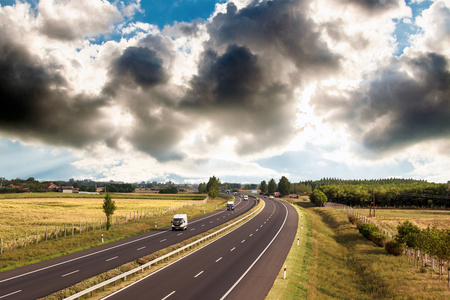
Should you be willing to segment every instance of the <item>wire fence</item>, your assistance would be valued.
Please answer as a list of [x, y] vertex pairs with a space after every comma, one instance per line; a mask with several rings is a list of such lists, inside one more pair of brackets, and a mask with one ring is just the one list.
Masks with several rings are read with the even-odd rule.
[[[406, 255], [409, 262], [414, 264], [418, 271], [423, 272], [421, 273], [429, 272], [431, 276], [437, 273], [439, 277], [439, 280], [441, 280], [444, 274], [444, 270], [448, 271], [447, 272], [447, 287], [450, 287], [450, 261], [437, 258], [422, 251], [410, 248], [405, 246], [404, 254]], [[337, 203], [330, 202], [326, 202], [323, 206], [345, 211], [349, 215], [355, 216], [364, 223], [373, 224], [379, 228], [381, 233], [385, 234], [387, 237], [387, 241], [393, 240], [395, 236], [391, 233], [386, 230], [369, 218], [361, 214], [349, 206]], [[426, 269], [429, 268], [429, 271]]]
[[[8, 239], [0, 238], [0, 255], [8, 251], [13, 251], [20, 248], [27, 247], [33, 244], [38, 244], [50, 240], [56, 240], [59, 238], [78, 235], [92, 231], [105, 229], [107, 220], [106, 217], [97, 219], [81, 221], [74, 223], [57, 225], [43, 229], [38, 229], [27, 232], [20, 236], [13, 235], [13, 237]], [[111, 219], [111, 227], [124, 225], [130, 222], [142, 219], [166, 215], [182, 208], [192, 206], [198, 206], [206, 204], [208, 200], [208, 197], [203, 200], [188, 200], [181, 203], [165, 207], [157, 208], [151, 208], [129, 212], [119, 215], [113, 216]]]

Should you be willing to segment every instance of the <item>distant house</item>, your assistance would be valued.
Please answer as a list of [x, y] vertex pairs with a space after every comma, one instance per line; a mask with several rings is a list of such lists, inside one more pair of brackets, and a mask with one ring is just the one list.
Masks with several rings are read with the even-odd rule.
[[64, 193], [79, 193], [79, 188], [75, 188], [72, 186], [62, 186], [60, 189], [61, 192]]
[[44, 190], [48, 192], [56, 192], [60, 189], [59, 188], [57, 185], [52, 182], [48, 184], [43, 187]]
[[9, 184], [8, 187], [15, 188], [20, 188], [20, 186], [12, 185], [14, 184]]

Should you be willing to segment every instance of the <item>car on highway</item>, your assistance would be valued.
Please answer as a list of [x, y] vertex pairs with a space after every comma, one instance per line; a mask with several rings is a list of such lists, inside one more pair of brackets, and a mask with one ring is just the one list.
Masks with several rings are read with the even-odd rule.
[[188, 225], [188, 221], [187, 216], [186, 214], [175, 214], [172, 221], [172, 230], [186, 230]]

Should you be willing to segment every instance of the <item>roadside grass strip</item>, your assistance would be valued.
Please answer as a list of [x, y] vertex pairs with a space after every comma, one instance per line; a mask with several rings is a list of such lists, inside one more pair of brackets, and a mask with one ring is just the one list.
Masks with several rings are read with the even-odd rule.
[[265, 202], [261, 200], [253, 209], [237, 220], [232, 220], [224, 224], [192, 238], [131, 262], [109, 271], [85, 280], [73, 286], [44, 297], [40, 299], [44, 300], [67, 299], [77, 299], [86, 295], [90, 295], [94, 299], [100, 299], [162, 268], [207, 245], [217, 239], [248, 222], [251, 218], [257, 215], [265, 207]]
[[[268, 300], [272, 300], [276, 299], [283, 300], [306, 299], [307, 295], [307, 280], [308, 282], [310, 260], [312, 259], [311, 242], [311, 226], [307, 212], [296, 204], [293, 205], [299, 215], [297, 233], [289, 253], [271, 289], [265, 299]], [[284, 280], [284, 269], [287, 265], [286, 278]]]

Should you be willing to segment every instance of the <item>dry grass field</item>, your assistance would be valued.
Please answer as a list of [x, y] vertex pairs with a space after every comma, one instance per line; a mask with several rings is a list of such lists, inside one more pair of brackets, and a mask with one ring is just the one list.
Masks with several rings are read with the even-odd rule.
[[[450, 228], [450, 210], [415, 209], [376, 209], [376, 217], [372, 218], [373, 221], [381, 225], [386, 229], [393, 234], [397, 234], [397, 226], [408, 220], [421, 228], [431, 227], [435, 226], [438, 228]], [[369, 216], [369, 209], [357, 209], [358, 212], [366, 216]]]
[[[76, 225], [81, 222], [83, 226], [87, 221], [91, 226], [94, 221], [94, 225], [99, 226], [101, 218], [104, 224], [105, 216], [102, 208], [104, 198], [27, 198], [25, 199], [0, 199], [0, 238], [9, 239], [13, 237], [23, 236], [26, 232], [30, 235], [35, 234], [38, 229], [42, 234], [47, 228], [54, 229], [57, 225], [60, 229], [64, 224], [72, 226], [72, 222]], [[170, 199], [164, 200], [138, 199], [116, 198], [112, 195], [117, 207], [114, 217], [118, 217], [133, 216], [135, 212], [147, 211], [155, 213], [171, 207], [176, 208], [185, 205], [187, 206], [191, 200], [184, 200]]]

